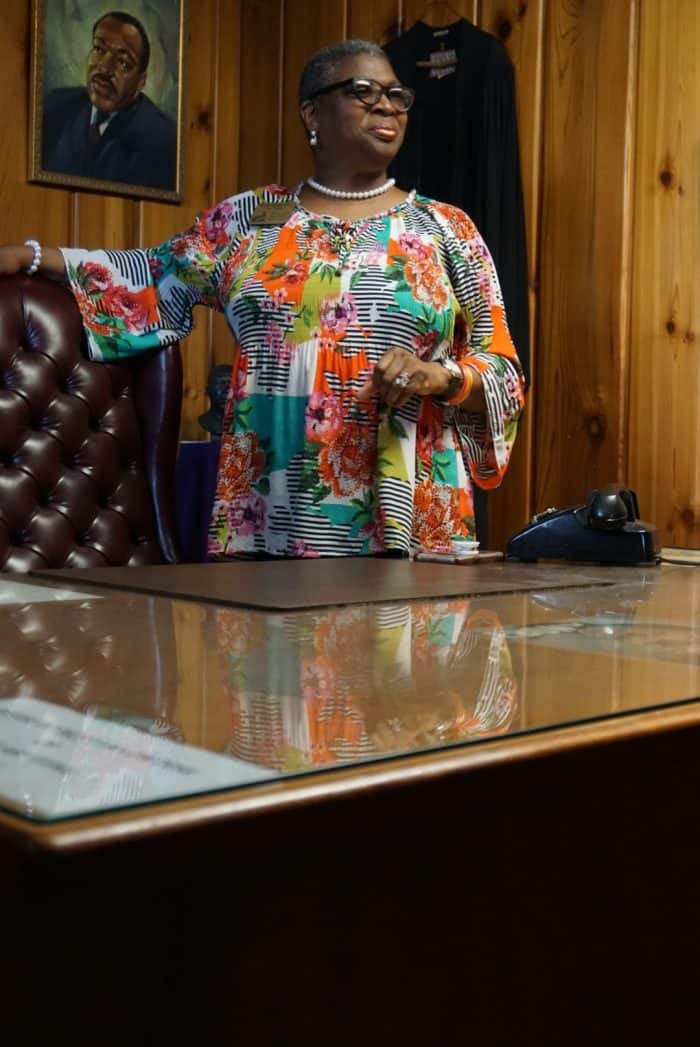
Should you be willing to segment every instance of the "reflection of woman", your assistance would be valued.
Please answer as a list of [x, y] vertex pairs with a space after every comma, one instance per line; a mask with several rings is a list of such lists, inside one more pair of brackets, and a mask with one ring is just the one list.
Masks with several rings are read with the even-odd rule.
[[[522, 402], [521, 372], [507, 328], [498, 282], [488, 250], [470, 219], [458, 209], [397, 189], [385, 174], [402, 141], [413, 93], [399, 84], [381, 49], [372, 44], [352, 40], [318, 52], [306, 66], [301, 83], [301, 112], [314, 159], [315, 175], [293, 190], [270, 186], [235, 196], [204, 213], [191, 229], [148, 251], [44, 250], [40, 271], [67, 276], [83, 315], [92, 356], [108, 361], [172, 342], [190, 332], [194, 304], [223, 309], [234, 336], [234, 366], [223, 435], [209, 549], [213, 556], [260, 554], [289, 556], [407, 554], [418, 546], [441, 550], [474, 534], [472, 486], [496, 487], [505, 472]], [[2, 249], [0, 273], [33, 265], [30, 247]]]
[[[518, 691], [503, 628], [492, 611], [471, 611], [467, 599], [438, 604], [370, 605], [266, 618], [240, 610], [217, 610], [217, 641], [221, 657], [224, 685], [231, 699], [232, 721], [228, 751], [236, 757], [283, 771], [439, 746], [507, 732], [515, 715]], [[357, 658], [358, 648], [365, 652], [362, 660]]]

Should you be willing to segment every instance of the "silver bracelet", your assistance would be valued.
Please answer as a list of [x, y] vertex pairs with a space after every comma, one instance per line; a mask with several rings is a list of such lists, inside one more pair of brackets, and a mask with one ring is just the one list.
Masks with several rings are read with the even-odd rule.
[[40, 266], [42, 259], [42, 248], [39, 242], [33, 239], [29, 239], [24, 242], [24, 246], [30, 246], [33, 250], [33, 258], [31, 264], [24, 270], [28, 275], [32, 275], [36, 274]]

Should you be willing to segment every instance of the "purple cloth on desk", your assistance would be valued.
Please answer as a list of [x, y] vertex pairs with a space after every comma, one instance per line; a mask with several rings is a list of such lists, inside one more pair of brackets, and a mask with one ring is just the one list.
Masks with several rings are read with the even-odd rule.
[[180, 443], [175, 479], [175, 493], [177, 522], [183, 563], [201, 563], [207, 560], [207, 538], [212, 506], [215, 493], [219, 445], [218, 441], [185, 441]]

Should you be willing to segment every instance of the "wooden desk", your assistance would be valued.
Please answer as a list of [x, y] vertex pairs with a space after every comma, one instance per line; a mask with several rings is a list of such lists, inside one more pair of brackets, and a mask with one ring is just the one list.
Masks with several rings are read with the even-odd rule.
[[[1, 694], [26, 694], [159, 729], [180, 743], [269, 761], [270, 780], [254, 787], [43, 824], [5, 813], [0, 818], [0, 871], [7, 901], [3, 1025], [10, 1043], [393, 1044], [561, 1044], [690, 1042], [698, 1008], [700, 854], [695, 815], [700, 774], [700, 643], [697, 638], [700, 578], [693, 567], [626, 572], [613, 584], [558, 588], [276, 614], [89, 586], [78, 600], [9, 603], [0, 609]], [[61, 577], [79, 590], [80, 571]]]

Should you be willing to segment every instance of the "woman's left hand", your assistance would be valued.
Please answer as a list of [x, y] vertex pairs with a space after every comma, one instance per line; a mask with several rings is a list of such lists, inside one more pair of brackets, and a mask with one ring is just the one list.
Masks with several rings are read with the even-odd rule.
[[368, 400], [376, 396], [393, 408], [400, 408], [414, 395], [439, 397], [446, 392], [450, 378], [449, 372], [440, 363], [424, 361], [402, 348], [393, 348], [386, 351], [376, 365], [370, 379], [358, 390], [357, 399]]

